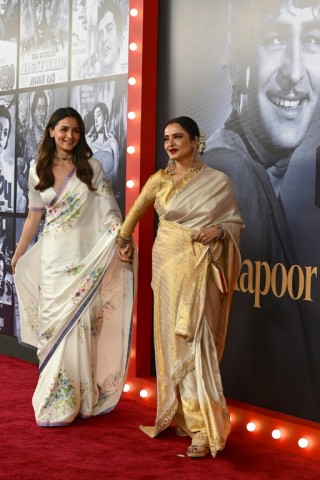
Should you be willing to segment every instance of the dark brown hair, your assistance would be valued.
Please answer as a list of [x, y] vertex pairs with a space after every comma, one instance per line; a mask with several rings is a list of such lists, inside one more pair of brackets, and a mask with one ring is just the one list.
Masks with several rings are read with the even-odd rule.
[[87, 185], [89, 190], [94, 191], [95, 189], [92, 184], [93, 172], [88, 159], [93, 156], [93, 152], [87, 143], [85, 135], [85, 129], [83, 120], [81, 116], [73, 107], [58, 108], [51, 116], [46, 126], [42, 140], [39, 147], [39, 153], [36, 165], [36, 172], [39, 178], [39, 183], [35, 186], [36, 190], [43, 191], [54, 185], [54, 176], [52, 172], [53, 159], [56, 148], [55, 139], [50, 136], [50, 129], [54, 129], [57, 124], [66, 117], [71, 117], [77, 120], [80, 133], [80, 139], [73, 151], [73, 162], [77, 170], [76, 174], [79, 179]]

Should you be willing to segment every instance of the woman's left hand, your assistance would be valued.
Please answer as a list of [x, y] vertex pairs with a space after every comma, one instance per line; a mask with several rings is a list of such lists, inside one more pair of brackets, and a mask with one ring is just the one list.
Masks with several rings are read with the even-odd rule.
[[211, 227], [204, 227], [202, 228], [192, 235], [192, 240], [204, 244], [202, 245], [207, 245], [214, 241], [218, 236], [219, 234], [219, 230], [217, 226], [213, 226]]

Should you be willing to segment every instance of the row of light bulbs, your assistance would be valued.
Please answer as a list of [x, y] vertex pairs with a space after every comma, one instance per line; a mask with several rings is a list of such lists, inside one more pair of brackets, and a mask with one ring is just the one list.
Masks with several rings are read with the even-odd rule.
[[[301, 437], [297, 442], [298, 446], [302, 449], [306, 449], [309, 445], [309, 441], [305, 437]], [[282, 433], [280, 429], [276, 429], [272, 430], [271, 435], [273, 439], [278, 440], [282, 438]], [[246, 428], [248, 432], [252, 432], [256, 431], [257, 427], [256, 423], [251, 421], [247, 423]], [[143, 398], [147, 398], [148, 396], [148, 391], [145, 389], [141, 389], [139, 393], [140, 397]], [[126, 393], [130, 391], [130, 386], [129, 384], [125, 384], [123, 390]]]
[[[130, 16], [134, 18], [138, 16], [139, 12], [137, 8], [131, 8], [129, 12]], [[130, 52], [134, 52], [138, 50], [138, 45], [134, 42], [130, 42], [129, 47]], [[136, 78], [132, 76], [131, 75], [128, 79], [128, 84], [131, 86], [135, 86], [137, 82]], [[134, 146], [133, 145], [129, 145], [128, 147], [127, 145], [127, 152], [130, 156], [134, 154], [136, 150]], [[127, 189], [128, 188], [132, 189], [135, 185], [135, 184], [134, 180], [130, 179], [129, 178], [126, 182]], [[132, 120], [136, 119], [136, 112], [132, 111], [129, 111], [127, 115], [128, 119]]]
[[[297, 443], [300, 448], [303, 449], [307, 448], [309, 445], [309, 440], [304, 437], [302, 437], [298, 439]], [[282, 438], [282, 433], [280, 429], [276, 429], [272, 430], [271, 435], [273, 439], [278, 440]], [[252, 432], [256, 431], [257, 427], [256, 423], [252, 421], [247, 423], [246, 428], [248, 432]], [[147, 398], [149, 394], [147, 389], [141, 389], [139, 393], [140, 397], [143, 398]], [[131, 389], [129, 384], [125, 384], [123, 390], [127, 394]]]

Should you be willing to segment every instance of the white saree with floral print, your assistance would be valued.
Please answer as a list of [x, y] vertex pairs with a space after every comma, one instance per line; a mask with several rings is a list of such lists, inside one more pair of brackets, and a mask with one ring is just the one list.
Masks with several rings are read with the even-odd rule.
[[15, 281], [19, 304], [20, 324], [20, 342], [36, 347], [39, 360], [39, 380], [33, 396], [33, 405], [37, 423], [41, 426], [59, 426], [70, 424], [77, 416], [86, 417], [108, 412], [114, 408], [120, 399], [127, 369], [131, 338], [133, 293], [133, 274], [131, 265], [120, 262], [116, 256], [115, 240], [121, 221], [121, 214], [108, 181], [98, 160], [91, 157], [90, 162], [94, 172], [93, 185], [97, 191], [91, 192], [86, 185], [77, 178], [75, 168], [66, 178], [58, 193], [52, 187], [40, 193], [33, 188], [39, 181], [34, 167], [30, 168], [29, 183], [29, 208], [35, 210], [46, 210], [43, 232], [39, 240], [19, 259], [16, 270]]

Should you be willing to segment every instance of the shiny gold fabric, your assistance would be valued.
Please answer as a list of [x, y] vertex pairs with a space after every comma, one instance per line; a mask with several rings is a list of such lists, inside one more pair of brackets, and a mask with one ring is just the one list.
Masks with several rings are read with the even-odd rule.
[[[173, 420], [190, 436], [202, 433], [207, 436], [212, 455], [224, 447], [230, 428], [229, 416], [222, 389], [219, 368], [219, 362], [223, 352], [234, 283], [240, 270], [239, 236], [243, 225], [228, 178], [223, 174], [203, 165], [202, 170], [196, 174], [191, 173], [174, 185], [170, 176], [161, 169], [149, 179], [121, 227], [121, 234], [125, 236], [131, 235], [137, 222], [150, 205], [154, 202], [160, 221], [152, 257], [152, 286], [154, 294], [154, 334], [157, 376], [157, 419], [154, 427], [140, 427], [149, 435], [153, 437], [170, 425]], [[228, 233], [225, 239], [207, 246], [191, 240], [192, 233], [203, 227], [215, 225], [222, 223]], [[209, 246], [214, 253], [215, 259], [224, 269], [228, 285], [228, 293], [223, 295], [214, 283], [210, 267], [211, 257]]]

